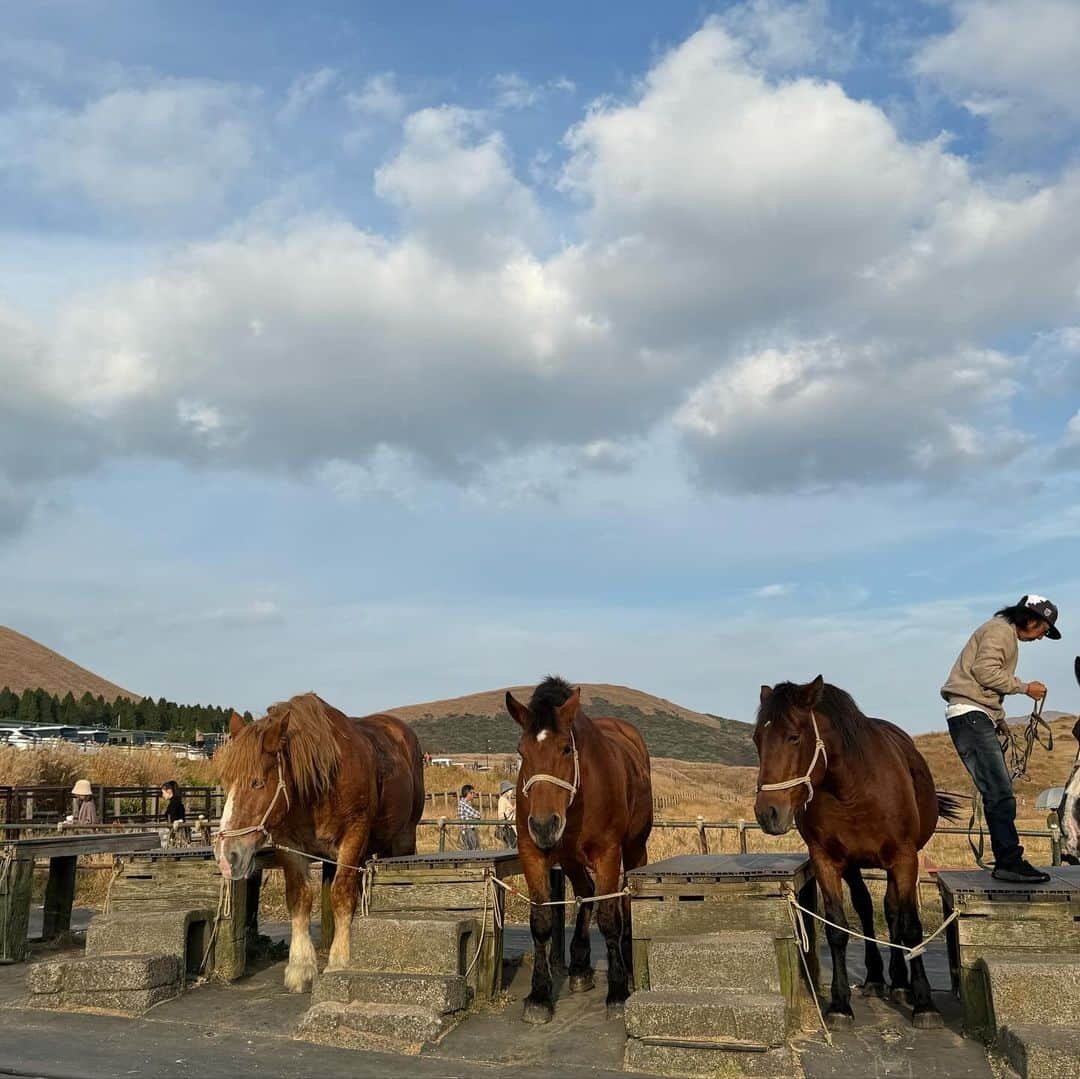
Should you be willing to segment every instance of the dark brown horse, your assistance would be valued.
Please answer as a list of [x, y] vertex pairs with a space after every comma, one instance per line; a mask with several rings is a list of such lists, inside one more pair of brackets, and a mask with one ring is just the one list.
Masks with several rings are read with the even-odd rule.
[[[347, 966], [349, 958], [350, 925], [358, 897], [358, 868], [371, 855], [389, 856], [415, 853], [416, 830], [424, 805], [424, 783], [421, 747], [410, 727], [389, 714], [353, 720], [311, 693], [271, 706], [265, 718], [247, 725], [234, 714], [230, 740], [215, 757], [227, 795], [218, 838], [220, 867], [225, 877], [242, 878], [250, 874], [255, 853], [261, 848], [279, 845], [339, 861], [331, 888], [335, 927], [327, 969]], [[309, 988], [317, 969], [310, 933], [311, 897], [307, 858], [280, 850], [277, 856], [285, 874], [286, 899], [292, 924], [292, 939], [284, 981], [289, 991], [302, 992]]]
[[[549, 1023], [554, 1013], [548, 946], [554, 918], [563, 918], [563, 909], [538, 905], [550, 900], [550, 868], [561, 865], [579, 898], [620, 892], [624, 871], [644, 866], [653, 813], [649, 752], [640, 734], [632, 724], [616, 718], [587, 717], [580, 708], [580, 689], [573, 689], [562, 679], [549, 677], [535, 690], [527, 707], [506, 692], [506, 707], [523, 732], [518, 747], [522, 762], [517, 783], [517, 822], [520, 855], [532, 902], [530, 924], [535, 949], [531, 991], [525, 1002], [523, 1018], [530, 1023]], [[597, 906], [597, 920], [606, 942], [609, 959], [607, 1005], [609, 1017], [620, 1014], [629, 989], [632, 961], [628, 898], [621, 897], [580, 905], [570, 949], [569, 986], [572, 993], [593, 988], [589, 934], [592, 906]]]
[[[874, 936], [873, 904], [860, 869], [881, 867], [888, 874], [884, 906], [891, 941], [912, 948], [923, 939], [917, 903], [918, 853], [932, 835], [940, 814], [952, 819], [957, 807], [949, 798], [937, 794], [929, 768], [909, 736], [894, 724], [864, 716], [848, 693], [824, 682], [820, 675], [807, 686], [787, 682], [763, 687], [754, 737], [760, 760], [755, 814], [764, 832], [780, 836], [795, 826], [806, 842], [824, 902], [824, 917], [846, 928], [841, 883], [846, 881], [865, 936]], [[890, 980], [894, 999], [912, 1001], [914, 1026], [925, 1028], [941, 1025], [921, 956], [910, 959], [910, 979], [902, 951], [890, 949]], [[825, 1017], [831, 1027], [853, 1021], [846, 964], [847, 933], [826, 927], [833, 965], [831, 1000]], [[866, 980], [862, 988], [864, 996], [884, 996], [884, 965], [877, 945], [865, 943]]]

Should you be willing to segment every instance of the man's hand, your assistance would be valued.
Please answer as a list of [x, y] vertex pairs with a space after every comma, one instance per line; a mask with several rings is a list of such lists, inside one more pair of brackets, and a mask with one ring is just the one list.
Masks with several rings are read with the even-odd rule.
[[999, 733], [1007, 738], [1010, 737], [1011, 733], [1007, 720], [1003, 718], [995, 721], [995, 725]]
[[1027, 696], [1036, 701], [1043, 700], [1047, 693], [1047, 687], [1042, 683], [1038, 681], [1032, 681], [1027, 684], [1025, 692]]

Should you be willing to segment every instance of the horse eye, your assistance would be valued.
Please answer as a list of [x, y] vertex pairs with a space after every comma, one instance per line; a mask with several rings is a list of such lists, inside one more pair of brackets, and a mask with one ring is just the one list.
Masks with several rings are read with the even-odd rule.
[[796, 743], [800, 741], [801, 735], [796, 733], [788, 736], [786, 740], [790, 743]]
[[252, 789], [259, 789], [264, 788], [265, 784], [264, 780], [258, 778], [254, 778], [251, 782]]
[[562, 752], [565, 755], [570, 755], [572, 752], [572, 747], [568, 745], [563, 748]]

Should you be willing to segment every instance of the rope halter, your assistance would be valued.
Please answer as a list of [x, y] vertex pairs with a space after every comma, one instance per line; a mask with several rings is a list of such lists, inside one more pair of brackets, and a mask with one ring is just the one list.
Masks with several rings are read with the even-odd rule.
[[523, 784], [521, 792], [523, 797], [527, 797], [529, 789], [537, 782], [547, 782], [569, 791], [570, 795], [567, 808], [572, 804], [580, 785], [580, 765], [579, 756], [572, 730], [570, 736], [570, 742], [573, 754], [574, 774], [572, 783], [559, 777], [544, 773], [535, 773]]
[[815, 749], [809, 765], [805, 774], [796, 778], [780, 782], [758, 785], [758, 791], [784, 790], [793, 788], [805, 784], [809, 793], [803, 804], [804, 807], [812, 801], [814, 794], [812, 775], [820, 757], [825, 761], [826, 770], [828, 766], [828, 759], [825, 744], [820, 734], [814, 711], [810, 708], [810, 717], [815, 739]]
[[258, 824], [241, 828], [219, 829], [214, 839], [215, 845], [218, 840], [237, 837], [257, 832], [261, 832], [272, 846], [273, 840], [266, 823], [273, 811], [279, 797], [283, 795], [285, 800], [287, 812], [292, 808], [285, 781], [282, 752], [276, 753], [276, 759], [278, 775], [277, 787], [271, 800]]

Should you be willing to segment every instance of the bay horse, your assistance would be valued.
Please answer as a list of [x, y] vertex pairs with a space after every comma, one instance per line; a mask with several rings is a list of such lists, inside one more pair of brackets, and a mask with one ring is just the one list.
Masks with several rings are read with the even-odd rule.
[[[523, 1020], [532, 1023], [549, 1023], [554, 1013], [548, 946], [554, 919], [564, 917], [563, 908], [539, 905], [550, 901], [550, 869], [560, 864], [579, 898], [619, 892], [624, 872], [644, 865], [653, 815], [649, 752], [639, 731], [627, 721], [610, 717], [588, 717], [581, 709], [580, 692], [558, 677], [549, 677], [535, 689], [526, 707], [507, 690], [505, 701], [508, 712], [521, 729], [516, 815], [520, 855], [531, 901], [530, 926], [535, 951], [531, 990], [524, 1003]], [[594, 987], [589, 931], [593, 905], [597, 906], [597, 923], [606, 940], [609, 968], [606, 1004], [609, 1018], [618, 1017], [629, 994], [632, 966], [629, 899], [624, 896], [580, 905], [570, 948], [569, 991], [582, 992]]]
[[[805, 686], [788, 682], [761, 687], [759, 710], [753, 736], [760, 760], [755, 815], [764, 832], [778, 836], [796, 827], [806, 843], [824, 903], [824, 917], [846, 929], [841, 882], [846, 882], [865, 936], [874, 936], [873, 903], [860, 869], [881, 868], [888, 874], [884, 908], [891, 942], [912, 948], [923, 940], [917, 901], [919, 852], [935, 830], [939, 815], [956, 820], [958, 802], [937, 792], [928, 765], [910, 737], [893, 723], [865, 716], [849, 694], [818, 677]], [[910, 979], [902, 951], [891, 948], [889, 974], [893, 999], [912, 1002], [915, 1028], [941, 1027], [921, 955], [910, 960]], [[853, 1023], [846, 963], [847, 933], [827, 926], [826, 933], [832, 957], [831, 1000], [825, 1015], [830, 1028]], [[865, 944], [866, 979], [862, 989], [863, 996], [885, 996], [883, 961], [876, 943]]]
[[[240, 879], [250, 875], [257, 850], [278, 845], [338, 861], [331, 888], [335, 930], [326, 969], [344, 968], [349, 962], [350, 925], [358, 897], [358, 871], [368, 857], [415, 854], [416, 830], [425, 804], [422, 750], [414, 731], [393, 715], [380, 714], [358, 719], [347, 717], [311, 692], [271, 706], [263, 719], [247, 724], [234, 713], [230, 728], [231, 738], [215, 756], [226, 797], [218, 838], [218, 864], [225, 878]], [[308, 990], [318, 969], [310, 934], [311, 896], [308, 859], [300, 854], [278, 850], [277, 859], [284, 871], [292, 938], [283, 982], [288, 990], [299, 993]]]

